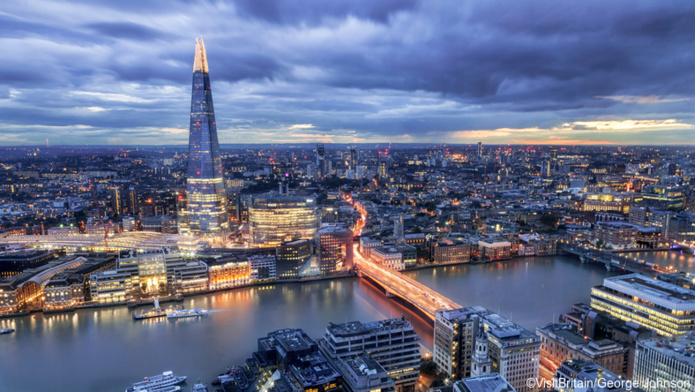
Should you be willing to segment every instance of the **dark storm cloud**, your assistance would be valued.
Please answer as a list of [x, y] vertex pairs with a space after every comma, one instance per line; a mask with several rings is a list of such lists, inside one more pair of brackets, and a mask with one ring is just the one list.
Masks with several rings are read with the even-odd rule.
[[[495, 0], [383, 1], [260, 0], [220, 1], [129, 1], [117, 3], [105, 0], [62, 2], [38, 0], [33, 3], [7, 2], [0, 6], [0, 43], [4, 52], [0, 68], [0, 141], [42, 141], [45, 131], [65, 140], [79, 140], [79, 134], [115, 143], [152, 140], [159, 128], [177, 141], [185, 142], [195, 35], [205, 35], [221, 142], [240, 142], [249, 137], [333, 136], [335, 141], [386, 140], [396, 137], [414, 141], [446, 140], [454, 131], [510, 129], [554, 129], [564, 123], [600, 120], [677, 120], [679, 136], [685, 125], [694, 123], [695, 70], [695, 1], [582, 1], [532, 0], [521, 2]], [[287, 133], [292, 124], [310, 124], [304, 128]], [[499, 131], [517, 139], [520, 131]]]
[[106, 23], [94, 23], [86, 25], [86, 27], [93, 30], [98, 34], [109, 37], [124, 39], [147, 41], [165, 38], [169, 35], [143, 25], [126, 22], [108, 22]]
[[377, 1], [363, 0], [329, 1], [303, 0], [239, 0], [235, 2], [243, 16], [257, 18], [275, 23], [292, 24], [306, 23], [311, 24], [316, 24], [327, 18], [343, 18], [349, 16], [377, 21], [383, 23], [387, 22], [389, 17], [398, 11], [411, 10], [419, 2], [414, 0], [381, 0]]

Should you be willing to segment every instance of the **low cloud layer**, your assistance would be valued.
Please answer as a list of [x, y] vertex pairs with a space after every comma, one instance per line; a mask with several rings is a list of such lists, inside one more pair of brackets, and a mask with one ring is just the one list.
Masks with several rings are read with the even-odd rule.
[[398, 142], [491, 143], [612, 144], [692, 144], [695, 119], [695, 59], [692, 54], [695, 37], [695, 3], [691, 1], [604, 1], [560, 2], [553, 0], [504, 1], [500, 0], [380, 1], [354, 0], [339, 2], [312, 0], [186, 1], [164, 0], [115, 2], [104, 0], [55, 1], [33, 0], [0, 5], [0, 44], [4, 50], [0, 68], [0, 144], [81, 144], [186, 144], [194, 44], [196, 35], [205, 36], [221, 143], [284, 142]]

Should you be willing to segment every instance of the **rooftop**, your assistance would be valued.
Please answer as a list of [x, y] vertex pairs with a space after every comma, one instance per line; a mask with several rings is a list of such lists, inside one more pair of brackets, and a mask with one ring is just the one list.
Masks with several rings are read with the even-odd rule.
[[456, 382], [454, 387], [455, 391], [468, 392], [515, 392], [515, 389], [508, 383], [504, 377], [497, 373], [492, 374], [468, 378]]
[[695, 368], [695, 333], [691, 333], [675, 339], [656, 338], [641, 340], [638, 343], [638, 351], [640, 345], [657, 351], [663, 354], [671, 357], [686, 364], [692, 368]]
[[630, 274], [604, 279], [603, 286], [623, 293], [627, 295], [638, 297], [659, 305], [671, 308], [677, 305], [679, 310], [695, 310], [695, 291], [688, 289], [666, 282], [646, 277], [638, 274]]
[[388, 330], [404, 328], [408, 328], [412, 329], [412, 324], [403, 317], [401, 318], [384, 320], [366, 323], [355, 321], [338, 324], [330, 323], [326, 330], [331, 334], [338, 337], [345, 336], [352, 336], [374, 332]]

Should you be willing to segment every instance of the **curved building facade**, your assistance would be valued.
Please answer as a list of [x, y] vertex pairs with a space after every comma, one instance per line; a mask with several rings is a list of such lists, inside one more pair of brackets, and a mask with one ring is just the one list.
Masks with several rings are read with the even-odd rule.
[[299, 239], [312, 239], [315, 233], [320, 228], [320, 220], [315, 199], [310, 197], [285, 196], [277, 197], [262, 197], [254, 198], [249, 209], [249, 225], [251, 239], [254, 245], [272, 247], [279, 245], [283, 242]]

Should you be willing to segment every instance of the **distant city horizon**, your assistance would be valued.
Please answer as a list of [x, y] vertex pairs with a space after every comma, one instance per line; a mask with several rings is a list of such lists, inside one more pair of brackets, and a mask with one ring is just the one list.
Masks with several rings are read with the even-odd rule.
[[[220, 143], [220, 148], [256, 148], [264, 146], [303, 147], [313, 149], [316, 144], [323, 144], [327, 146], [360, 146], [372, 148], [378, 148], [385, 145], [395, 147], [399, 147], [403, 146], [410, 147], [431, 147], [436, 146], [459, 147], [469, 146], [476, 147], [478, 143], [421, 143], [417, 142], [395, 143], [384, 141], [385, 142], [353, 143], [317, 143], [313, 142], [295, 143], [288, 142], [278, 143]], [[664, 147], [675, 148], [679, 147], [688, 148], [695, 147], [695, 143], [691, 144], [591, 144], [578, 144], [574, 145], [560, 144], [536, 144], [506, 143], [486, 144], [483, 141], [483, 146], [494, 147], [521, 147], [525, 146], [550, 147], [560, 147], [567, 148], [580, 147], [584, 148], [589, 147], [643, 147], [647, 148], [660, 147]], [[48, 148], [158, 148], [188, 149], [188, 141], [184, 144], [171, 144], [167, 145], [157, 144], [88, 144], [84, 145], [76, 144], [64, 144], [50, 145]], [[0, 149], [5, 148], [46, 148], [46, 145], [35, 144], [33, 145], [0, 145]]]

